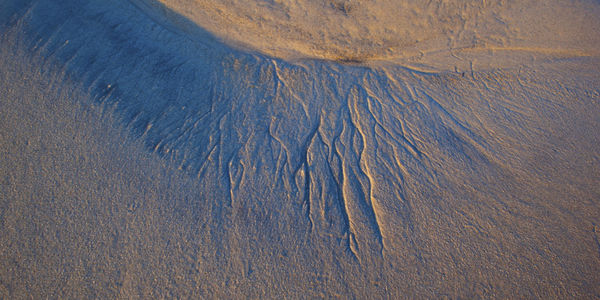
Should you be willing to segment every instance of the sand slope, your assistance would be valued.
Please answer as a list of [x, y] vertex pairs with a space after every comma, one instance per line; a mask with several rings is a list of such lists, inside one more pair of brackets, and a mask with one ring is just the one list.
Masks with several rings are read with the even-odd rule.
[[600, 23], [600, 7], [597, 2], [588, 0], [566, 1], [527, 1], [496, 0], [472, 1], [454, 0], [450, 1], [384, 0], [252, 0], [161, 0], [157, 1], [133, 0], [138, 6], [156, 8], [163, 5], [186, 17], [230, 44], [275, 56], [295, 60], [308, 58], [377, 64], [392, 62], [409, 66], [439, 70], [470, 69], [486, 69], [517, 64], [525, 59], [529, 62], [555, 56], [572, 57], [598, 55]]
[[600, 296], [600, 221], [600, 122], [598, 58], [594, 56], [539, 54], [542, 60], [517, 60], [508, 67], [451, 71], [427, 67], [427, 73], [403, 64], [388, 63], [375, 65], [307, 59], [292, 62], [227, 45], [223, 39], [155, 2], [33, 0], [27, 3], [7, 1], [10, 13], [2, 14], [0, 61], [0, 152], [0, 225], [0, 296], [5, 298], [46, 297], [152, 298], [156, 297], [249, 298], [310, 297], [394, 298], [487, 297], [587, 298]]

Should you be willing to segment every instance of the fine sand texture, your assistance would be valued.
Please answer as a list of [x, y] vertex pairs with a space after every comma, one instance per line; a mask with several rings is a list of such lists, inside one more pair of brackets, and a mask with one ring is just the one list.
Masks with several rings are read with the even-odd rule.
[[315, 299], [449, 299], [475, 298], [594, 299], [600, 297], [600, 57], [600, 4], [596, 1], [495, 1], [153, 0], [0, 0], [0, 299]]

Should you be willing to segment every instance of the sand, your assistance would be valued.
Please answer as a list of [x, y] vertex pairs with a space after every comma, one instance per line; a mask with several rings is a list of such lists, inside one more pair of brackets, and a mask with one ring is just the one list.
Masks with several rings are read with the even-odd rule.
[[[2, 2], [0, 28], [0, 298], [356, 298], [360, 299], [483, 298], [592, 298], [600, 296], [600, 86], [597, 27], [598, 3], [591, 1], [533, 3], [440, 1], [425, 5], [420, 2], [364, 1], [123, 1], [32, 0]], [[379, 47], [396, 36], [391, 52]], [[406, 46], [415, 36], [424, 42]]]

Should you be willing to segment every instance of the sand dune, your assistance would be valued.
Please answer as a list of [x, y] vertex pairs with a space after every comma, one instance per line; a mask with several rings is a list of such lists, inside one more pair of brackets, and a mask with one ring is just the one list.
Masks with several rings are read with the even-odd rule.
[[[600, 167], [600, 77], [598, 72], [596, 2], [548, 3], [541, 7], [527, 3], [446, 1], [438, 3], [366, 1], [210, 1], [29, 0], [4, 2], [0, 18], [0, 252], [0, 298], [442, 298], [591, 298], [600, 296]], [[386, 39], [404, 33], [391, 52], [381, 51]], [[416, 36], [424, 42], [404, 46]]]

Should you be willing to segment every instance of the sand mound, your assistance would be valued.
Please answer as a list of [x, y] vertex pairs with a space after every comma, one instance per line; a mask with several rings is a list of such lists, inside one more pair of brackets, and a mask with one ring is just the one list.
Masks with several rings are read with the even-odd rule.
[[[363, 63], [369, 61], [389, 61], [409, 65], [420, 65], [441, 69], [453, 69], [457, 64], [462, 68], [478, 61], [480, 65], [505, 66], [516, 60], [531, 59], [533, 54], [545, 56], [562, 57], [595, 55], [600, 44], [599, 6], [597, 2], [585, 1], [514, 1], [486, 0], [472, 1], [453, 0], [449, 1], [381, 0], [358, 1], [351, 0], [160, 0], [165, 6], [186, 17], [229, 43], [285, 59], [314, 58], [353, 63]], [[148, 3], [148, 0], [133, 0], [138, 3]]]

